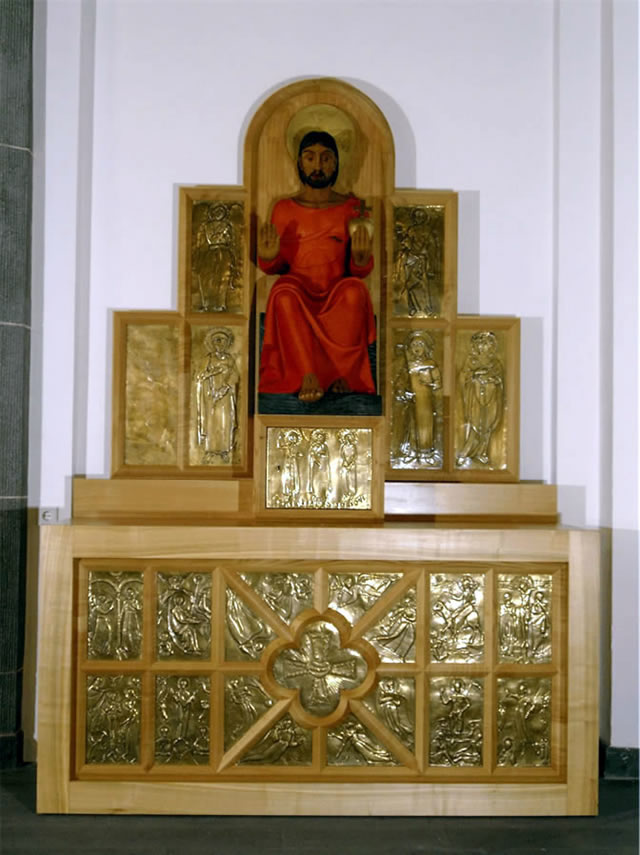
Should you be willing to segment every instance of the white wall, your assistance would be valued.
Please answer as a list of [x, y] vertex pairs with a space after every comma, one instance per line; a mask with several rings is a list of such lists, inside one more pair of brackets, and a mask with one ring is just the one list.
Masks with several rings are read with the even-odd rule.
[[[602, 232], [615, 203], [627, 213], [633, 207], [607, 166], [613, 115], [626, 116], [613, 97], [620, 78], [637, 69], [637, 21], [632, 0], [429, 0], [422, 2], [350, 0], [261, 0], [36, 0], [37, 25], [46, 31], [46, 56], [39, 59], [47, 77], [35, 75], [46, 110], [41, 132], [43, 214], [40, 232], [34, 235], [34, 295], [45, 321], [41, 353], [35, 348], [30, 503], [68, 508], [70, 475], [108, 476], [111, 360], [110, 313], [116, 309], [171, 309], [176, 307], [177, 186], [181, 184], [240, 184], [243, 134], [254, 110], [268, 94], [288, 82], [307, 76], [338, 76], [372, 96], [386, 114], [396, 138], [397, 186], [455, 189], [461, 193], [459, 311], [518, 315], [523, 319], [521, 478], [558, 482], [565, 521], [572, 524], [613, 525], [613, 498], [634, 509], [637, 546], [637, 487], [615, 491], [620, 475], [608, 475], [612, 436], [621, 430], [612, 415], [611, 365], [622, 360], [635, 389], [625, 400], [637, 406], [637, 376], [621, 344], [637, 333], [638, 322], [623, 311], [609, 324], [618, 287], [630, 293], [630, 276], [612, 280], [614, 254], [620, 265], [634, 249], [617, 244], [627, 235], [627, 221], [616, 221], [612, 232]], [[606, 14], [626, 41], [615, 79], [602, 71], [612, 52]], [[633, 555], [620, 554], [622, 602], [633, 584]], [[613, 655], [628, 656], [633, 640], [625, 624]], [[639, 744], [623, 712], [623, 745]], [[636, 21], [635, 44], [628, 37], [629, 18]], [[619, 157], [633, 158], [628, 139]]]

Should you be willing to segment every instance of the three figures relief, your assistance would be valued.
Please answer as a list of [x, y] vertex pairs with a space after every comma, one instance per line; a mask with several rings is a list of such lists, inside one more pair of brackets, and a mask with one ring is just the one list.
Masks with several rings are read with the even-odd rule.
[[231, 351], [234, 339], [233, 333], [227, 328], [215, 328], [205, 336], [206, 358], [197, 370], [195, 376], [196, 413], [197, 417], [197, 443], [202, 452], [201, 463], [217, 462], [226, 463], [231, 461], [236, 442], [238, 387], [240, 379], [235, 357]]
[[342, 195], [333, 189], [339, 170], [339, 151], [334, 137], [324, 131], [314, 130], [303, 135], [298, 148], [297, 167], [302, 189], [296, 196], [279, 200], [273, 207], [270, 222], [261, 224], [258, 234], [258, 263], [263, 272], [280, 276], [269, 294], [260, 364], [259, 392], [271, 394], [296, 394], [301, 402], [318, 402], [327, 392], [376, 394], [367, 347], [376, 340], [375, 320], [369, 291], [363, 280], [373, 269], [372, 237], [363, 202], [353, 195]]

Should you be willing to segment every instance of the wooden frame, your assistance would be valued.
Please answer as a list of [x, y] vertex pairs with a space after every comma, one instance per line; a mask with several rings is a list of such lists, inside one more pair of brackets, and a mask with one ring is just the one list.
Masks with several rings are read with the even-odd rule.
[[[597, 809], [597, 715], [599, 544], [597, 533], [560, 530], [430, 530], [423, 528], [323, 528], [170, 528], [158, 527], [63, 526], [42, 528], [41, 558], [39, 744], [38, 812], [85, 812], [352, 815], [358, 814], [545, 815], [593, 814]], [[396, 781], [383, 785], [347, 776], [343, 783], [294, 782], [285, 775], [273, 781], [211, 781], [195, 775], [173, 775], [173, 780], [125, 780], [117, 774], [102, 776], [102, 780], [79, 780], [72, 765], [75, 649], [75, 569], [79, 560], [98, 566], [133, 566], [183, 562], [187, 567], [232, 565], [235, 560], [289, 562], [294, 554], [297, 560], [322, 565], [332, 561], [362, 564], [373, 561], [469, 563], [479, 569], [500, 565], [529, 567], [550, 564], [567, 573], [568, 599], [553, 606], [568, 616], [555, 627], [566, 639], [567, 663], [558, 667], [571, 678], [560, 691], [560, 700], [566, 692], [566, 723], [562, 711], [554, 714], [555, 727], [566, 728], [566, 742], [561, 742], [552, 770], [502, 770], [499, 779], [472, 782], [455, 768], [434, 782]], [[501, 665], [502, 673], [518, 673], [518, 667]]]

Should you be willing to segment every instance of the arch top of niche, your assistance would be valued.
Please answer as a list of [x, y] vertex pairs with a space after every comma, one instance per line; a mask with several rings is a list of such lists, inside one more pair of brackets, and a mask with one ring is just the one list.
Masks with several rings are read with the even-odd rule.
[[247, 129], [244, 147], [244, 185], [250, 193], [252, 211], [260, 218], [267, 218], [270, 207], [276, 199], [295, 194], [299, 188], [296, 164], [297, 146], [304, 133], [310, 130], [325, 130], [334, 136], [340, 153], [340, 172], [336, 188], [340, 192], [353, 192], [362, 199], [384, 198], [394, 191], [395, 158], [393, 137], [388, 122], [380, 109], [369, 97], [352, 85], [333, 78], [321, 78], [298, 81], [285, 86], [268, 97], [256, 111]]

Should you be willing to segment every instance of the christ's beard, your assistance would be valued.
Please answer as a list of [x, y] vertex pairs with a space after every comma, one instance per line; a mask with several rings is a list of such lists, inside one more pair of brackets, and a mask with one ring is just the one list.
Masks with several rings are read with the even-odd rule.
[[308, 175], [299, 167], [299, 175], [302, 182], [314, 189], [323, 189], [333, 185], [337, 177], [337, 168], [330, 176], [320, 170], [316, 170]]

